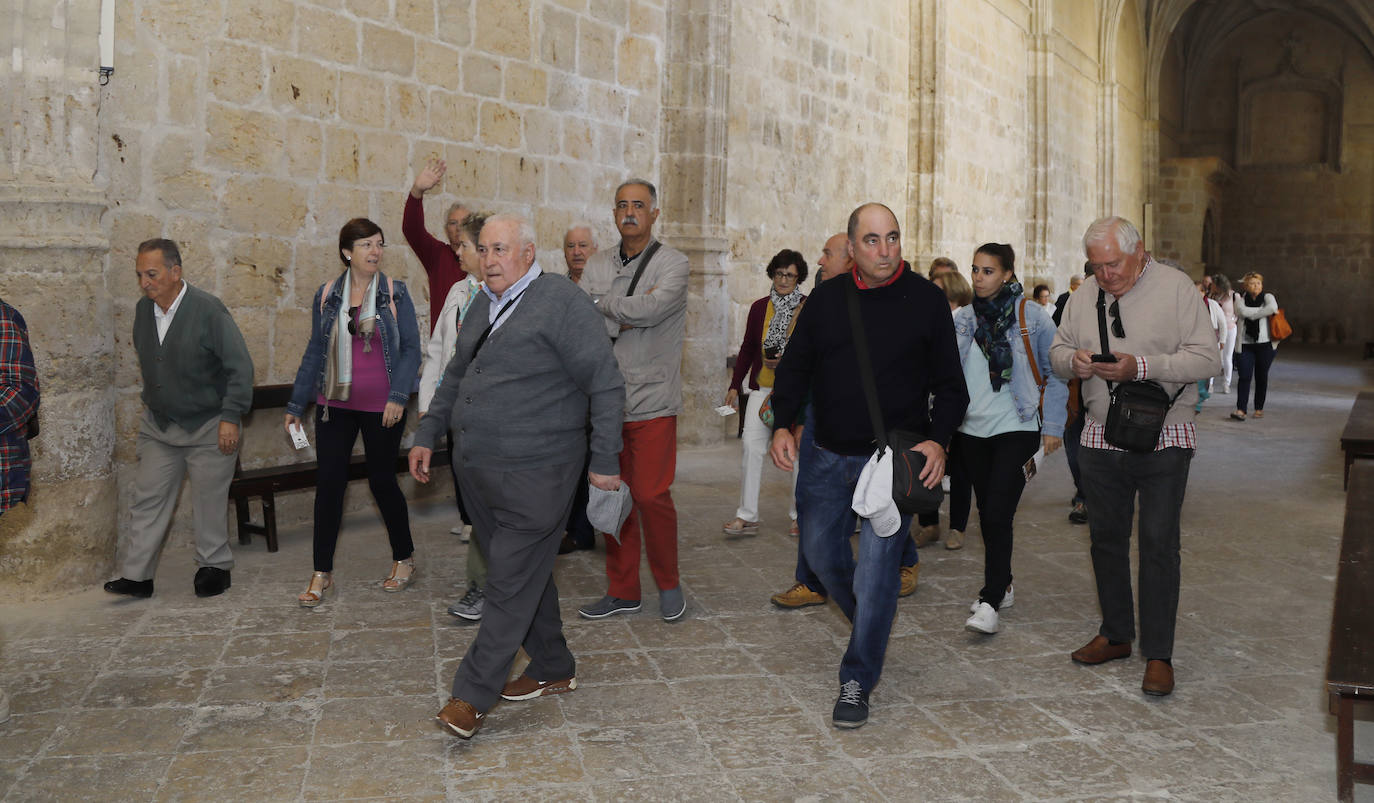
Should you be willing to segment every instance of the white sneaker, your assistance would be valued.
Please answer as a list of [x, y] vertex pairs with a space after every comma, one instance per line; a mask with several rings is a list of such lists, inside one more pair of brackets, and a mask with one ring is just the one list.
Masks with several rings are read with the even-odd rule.
[[999, 618], [998, 613], [989, 603], [979, 601], [976, 605], [975, 613], [966, 620], [965, 626], [967, 630], [989, 634], [997, 633], [999, 629]]
[[471, 528], [471, 524], [461, 524], [450, 529], [450, 533], [454, 535], [458, 535], [461, 543], [468, 543], [470, 539]]
[[[1009, 585], [1000, 606], [1003, 609], [1012, 607], [1014, 603], [1014, 591], [1013, 586]], [[970, 613], [976, 613], [981, 600], [975, 600], [970, 606]]]

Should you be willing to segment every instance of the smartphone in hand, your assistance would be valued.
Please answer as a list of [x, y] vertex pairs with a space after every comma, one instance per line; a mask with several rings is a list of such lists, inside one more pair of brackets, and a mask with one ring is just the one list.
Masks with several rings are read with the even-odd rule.
[[1091, 361], [1095, 363], [1115, 363], [1119, 361], [1114, 354], [1108, 353], [1103, 353], [1099, 354], [1091, 354]]

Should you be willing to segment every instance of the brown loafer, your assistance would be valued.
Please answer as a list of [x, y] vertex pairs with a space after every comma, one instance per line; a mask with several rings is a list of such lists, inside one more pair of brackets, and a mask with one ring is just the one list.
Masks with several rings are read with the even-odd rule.
[[1099, 664], [1112, 660], [1126, 658], [1131, 655], [1132, 649], [1129, 643], [1114, 645], [1104, 636], [1098, 634], [1087, 644], [1071, 654], [1071, 659], [1078, 663], [1092, 665]]
[[1151, 659], [1147, 663], [1142, 684], [1142, 690], [1145, 694], [1153, 696], [1165, 696], [1170, 694], [1174, 687], [1174, 676], [1171, 664], [1163, 660]]

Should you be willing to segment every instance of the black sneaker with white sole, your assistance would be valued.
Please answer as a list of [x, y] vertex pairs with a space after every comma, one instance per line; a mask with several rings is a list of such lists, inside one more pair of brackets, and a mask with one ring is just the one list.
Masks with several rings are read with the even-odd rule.
[[869, 703], [869, 693], [863, 689], [858, 681], [850, 680], [841, 685], [839, 696], [832, 712], [832, 722], [835, 727], [851, 729], [860, 727], [866, 723], [868, 717]]

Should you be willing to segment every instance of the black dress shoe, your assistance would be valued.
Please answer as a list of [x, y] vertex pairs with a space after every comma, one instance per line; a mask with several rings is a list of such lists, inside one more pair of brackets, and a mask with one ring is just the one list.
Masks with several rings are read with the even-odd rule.
[[152, 596], [154, 588], [153, 580], [135, 581], [121, 577], [117, 580], [106, 582], [102, 588], [109, 593], [125, 595], [137, 598], [148, 598]]
[[231, 578], [230, 571], [212, 567], [201, 567], [197, 572], [194, 579], [195, 593], [197, 597], [211, 597], [221, 594], [231, 586]]
[[558, 551], [559, 556], [560, 555], [568, 554], [577, 550], [578, 548], [571, 538], [566, 535], [562, 537]]

